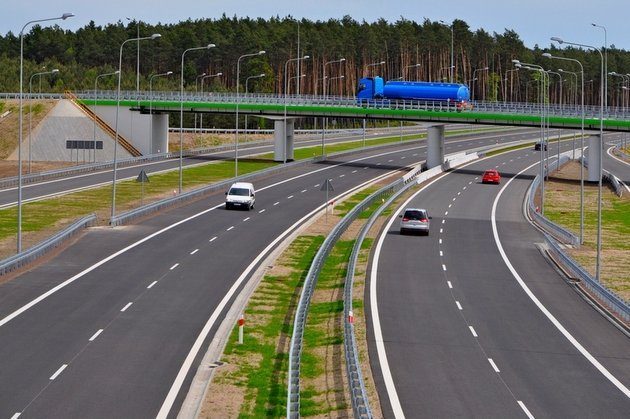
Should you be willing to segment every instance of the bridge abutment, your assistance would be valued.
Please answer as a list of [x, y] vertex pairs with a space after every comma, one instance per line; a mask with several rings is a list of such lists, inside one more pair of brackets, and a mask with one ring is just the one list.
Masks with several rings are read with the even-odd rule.
[[602, 137], [598, 134], [589, 137], [588, 142], [588, 182], [599, 182], [600, 164], [600, 155], [602, 151]]
[[274, 161], [279, 162], [292, 161], [294, 158], [294, 126], [295, 118], [286, 118], [288, 119], [274, 120]]
[[434, 125], [427, 128], [427, 155], [426, 164], [428, 169], [442, 165], [444, 162], [444, 153], [445, 125]]

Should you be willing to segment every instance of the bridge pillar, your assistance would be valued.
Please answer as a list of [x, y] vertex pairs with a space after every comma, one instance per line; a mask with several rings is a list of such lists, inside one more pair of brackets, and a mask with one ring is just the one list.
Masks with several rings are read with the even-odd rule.
[[274, 161], [278, 162], [291, 161], [294, 159], [294, 119], [288, 118], [285, 120], [274, 120]]
[[602, 140], [599, 134], [595, 135], [591, 135], [588, 140], [588, 151], [587, 149], [588, 157], [588, 182], [599, 182], [600, 165], [599, 167], [600, 160], [600, 156], [602, 149]]
[[426, 161], [427, 169], [442, 165], [444, 162], [444, 139], [445, 125], [434, 125], [427, 128], [427, 157]]
[[169, 124], [169, 113], [154, 113], [149, 116], [154, 119], [151, 124], [152, 128], [150, 132], [149, 146], [151, 154], [165, 153], [168, 152]]

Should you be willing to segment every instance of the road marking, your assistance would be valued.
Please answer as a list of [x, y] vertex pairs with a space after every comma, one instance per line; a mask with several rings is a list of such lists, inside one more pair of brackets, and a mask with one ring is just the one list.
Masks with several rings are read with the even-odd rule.
[[249, 218], [251, 217], [245, 217], [247, 218], [243, 219], [243, 222], [245, 222], [251, 219]]
[[449, 204], [448, 208], [451, 208], [452, 206], [452, 204]]
[[535, 418], [530, 412], [522, 401], [518, 400], [520, 401], [517, 401], [522, 410], [523, 410], [528, 417], [530, 419], [535, 419]]
[[448, 211], [445, 211], [445, 214], [443, 215], [447, 216], [448, 215]]
[[457, 195], [460, 196], [461, 194], [461, 192], [458, 192]]
[[447, 286], [448, 284], [449, 289], [453, 289], [453, 287], [451, 281], [447, 281]]
[[307, 189], [304, 189], [300, 192], [303, 193], [307, 192]]
[[100, 329], [89, 338], [89, 341], [94, 341], [103, 331], [103, 329]]
[[357, 173], [357, 170], [354, 170], [351, 172], [352, 174]]
[[175, 268], [179, 266], [179, 263], [175, 263], [173, 266], [171, 266], [170, 270], [174, 270]]
[[442, 267], [443, 271], [446, 271], [446, 267], [445, 264], [442, 264]]
[[316, 188], [320, 186], [320, 185], [321, 184], [317, 184], [313, 186]]
[[10, 418], [12, 419], [16, 419], [20, 417], [21, 413], [22, 412], [17, 412]]
[[286, 198], [288, 199], [292, 199], [294, 196], [295, 195], [290, 195]]
[[458, 302], [460, 301], [456, 301], [456, 304], [459, 310], [463, 310], [463, 309], [460, 303]]
[[345, 177], [345, 174], [341, 174], [343, 175], [339, 175], [339, 178], [341, 178]]
[[393, 162], [393, 159], [389, 159], [391, 160], [388, 160], [388, 162]]
[[281, 202], [276, 202], [272, 205], [276, 206]]
[[463, 190], [466, 190], [467, 188], [467, 186], [465, 186], [464, 185]]
[[614, 376], [594, 357], [585, 349], [540, 301], [525, 283], [511, 263], [506, 254], [503, 248], [498, 232], [496, 217], [496, 211], [499, 200], [505, 190], [515, 178], [533, 167], [537, 166], [540, 163], [534, 163], [521, 171], [508, 180], [501, 189], [494, 200], [491, 212], [491, 224], [495, 242], [504, 262], [520, 286], [539, 309], [578, 351], [607, 379], [623, 393], [626, 397], [630, 398], [630, 390]]
[[134, 302], [130, 302], [124, 306], [120, 311], [123, 312], [125, 312], [133, 303]]
[[453, 202], [456, 201], [457, 198], [455, 196], [452, 200]]
[[191, 252], [190, 251], [190, 255], [193, 255], [199, 251], [199, 249], [196, 249]]
[[258, 212], [261, 213], [262, 213], [266, 211], [266, 209], [263, 209]]
[[442, 240], [440, 237], [439, 242], [439, 244], [442, 244]]
[[488, 360], [495, 372], [500, 373], [500, 371], [496, 364], [495, 363], [492, 359], [493, 358], [488, 358]]
[[379, 162], [375, 164], [377, 165], [377, 166], [382, 164], [383, 163]]
[[406, 159], [406, 156], [402, 156], [401, 159]]
[[212, 242], [216, 240], [218, 238], [215, 236], [213, 237], [210, 239], [209, 238], [209, 242]]
[[67, 366], [67, 364], [63, 364], [49, 379], [51, 380], [55, 380]]
[[445, 224], [445, 220], [443, 218], [442, 223], [443, 224]]
[[369, 169], [369, 168], [370, 167], [367, 166], [363, 167], [364, 170]]
[[225, 230], [227, 231], [231, 231], [233, 228], [234, 230], [234, 226], [230, 226], [230, 227]]
[[154, 281], [149, 285], [148, 284], [147, 289], [151, 289], [158, 281], [156, 281], [158, 280]]
[[441, 250], [439, 251], [440, 257], [443, 257], [443, 251]]
[[470, 185], [474, 182], [472, 181], [470, 181], [469, 184]]
[[469, 328], [472, 334], [476, 339], [478, 336], [475, 330], [472, 326], [469, 326]]
[[415, 153], [411, 155], [414, 157], [418, 155], [418, 154], [419, 153]]
[[443, 233], [443, 229], [441, 227], [440, 232], [441, 235]]

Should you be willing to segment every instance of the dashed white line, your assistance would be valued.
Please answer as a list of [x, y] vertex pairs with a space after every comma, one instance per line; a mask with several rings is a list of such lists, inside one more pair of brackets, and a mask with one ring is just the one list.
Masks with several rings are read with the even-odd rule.
[[292, 199], [294, 196], [295, 195], [290, 195], [286, 198], [288, 199]]
[[472, 326], [469, 326], [469, 328], [472, 334], [476, 339], [478, 336], [475, 330]]
[[445, 214], [443, 215], [447, 216], [448, 215], [448, 211], [445, 211]]
[[458, 302], [460, 301], [456, 301], [456, 306], [457, 306], [459, 310], [463, 310], [463, 309], [460, 303]]
[[411, 155], [414, 157], [418, 155], [418, 154], [419, 153], [415, 153]]
[[377, 165], [377, 166], [382, 164], [383, 163], [379, 162], [375, 164]]
[[473, 183], [473, 181], [471, 181], [470, 180], [469, 185]]
[[55, 380], [67, 366], [67, 364], [63, 364], [50, 378], [50, 380]]
[[125, 312], [133, 303], [134, 302], [130, 302], [124, 306], [120, 311], [123, 312]]
[[446, 219], [445, 221], [443, 218], [442, 223], [443, 224], [445, 224]]
[[212, 242], [216, 240], [218, 238], [215, 236], [213, 237], [210, 239], [209, 238], [209, 242]]
[[315, 184], [314, 187], [316, 188], [320, 186], [320, 184]]
[[12, 419], [16, 419], [20, 417], [21, 413], [22, 412], [17, 412], [10, 418]]
[[443, 233], [443, 229], [441, 227], [440, 232], [441, 235]]
[[441, 250], [439, 251], [440, 257], [443, 257], [443, 251]]
[[440, 237], [439, 242], [439, 244], [442, 244], [442, 240]]
[[500, 371], [496, 364], [495, 363], [492, 359], [493, 358], [488, 358], [488, 360], [495, 372], [499, 373]]
[[200, 249], [197, 249], [193, 250], [191, 253], [190, 251], [190, 255], [192, 255], [196, 254], [199, 250]]
[[467, 188], [467, 186], [465, 186], [464, 185], [463, 190], [466, 190]]
[[149, 286], [148, 284], [147, 289], [151, 289], [155, 284], [157, 284], [158, 281], [156, 280], [157, 281], [153, 281]]
[[262, 213], [266, 211], [266, 209], [263, 209], [258, 212], [261, 213]]
[[103, 331], [103, 329], [100, 329], [89, 338], [89, 341], [94, 341]]
[[276, 206], [281, 202], [276, 202], [272, 205]]
[[247, 218], [243, 219], [243, 222], [245, 222], [251, 219], [249, 218], [251, 217], [245, 217]]
[[339, 178], [341, 178], [345, 177], [345, 174], [341, 174], [343, 175], [339, 175]]
[[357, 173], [357, 170], [355, 170], [351, 172], [352, 174]]
[[517, 401], [522, 410], [523, 410], [528, 417], [530, 419], [535, 419], [535, 418], [527, 408], [523, 402], [519, 400], [520, 401]]
[[452, 200], [453, 202], [456, 201], [457, 198], [455, 196]]
[[233, 228], [234, 230], [234, 226], [230, 226], [230, 227], [225, 230], [227, 231], [231, 231]]
[[393, 159], [389, 159], [391, 160], [388, 160], [388, 162], [393, 162]]
[[174, 270], [175, 268], [179, 266], [179, 263], [175, 263], [174, 265], [170, 267], [170, 270]]
[[448, 284], [449, 289], [453, 289], [453, 287], [451, 281], [447, 281], [447, 286]]
[[443, 271], [446, 271], [446, 267], [443, 263], [442, 266]]
[[303, 193], [307, 192], [307, 189], [305, 189], [300, 192]]
[[452, 206], [452, 204], [449, 204], [448, 208], [451, 208]]

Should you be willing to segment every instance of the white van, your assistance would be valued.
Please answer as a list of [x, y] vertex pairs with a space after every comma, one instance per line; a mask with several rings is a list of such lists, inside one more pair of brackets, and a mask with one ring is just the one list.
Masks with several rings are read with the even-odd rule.
[[226, 193], [226, 209], [239, 208], [244, 208], [248, 210], [253, 209], [255, 204], [255, 190], [252, 183], [242, 182], [238, 182], [233, 184]]

